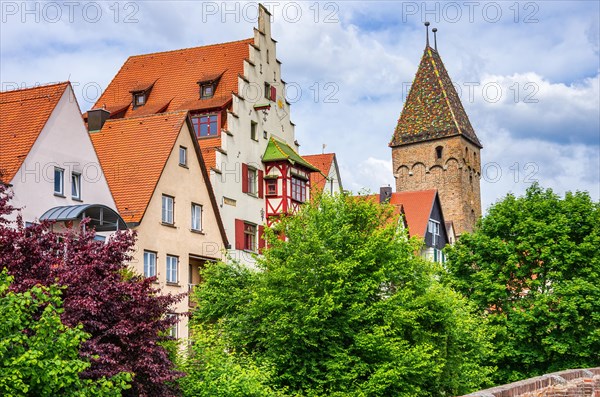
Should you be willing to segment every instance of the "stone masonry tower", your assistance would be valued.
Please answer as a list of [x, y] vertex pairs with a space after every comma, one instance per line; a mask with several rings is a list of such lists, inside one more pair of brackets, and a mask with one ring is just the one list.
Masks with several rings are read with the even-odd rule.
[[430, 47], [428, 41], [413, 83], [405, 103], [391, 142], [394, 175], [396, 179], [396, 188], [398, 192], [415, 190], [434, 189], [438, 190], [446, 222], [453, 221], [457, 235], [472, 231], [481, 213], [480, 185], [481, 165], [480, 151], [482, 146], [472, 127], [450, 78], [436, 49]]

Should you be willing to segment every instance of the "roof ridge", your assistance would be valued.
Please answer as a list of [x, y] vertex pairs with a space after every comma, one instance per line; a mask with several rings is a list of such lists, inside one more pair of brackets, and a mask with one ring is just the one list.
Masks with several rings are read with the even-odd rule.
[[[457, 120], [453, 109], [451, 104], [447, 93], [440, 75], [440, 72], [436, 64], [432, 51], [431, 47], [428, 47], [428, 50], [434, 70], [445, 100], [453, 119], [455, 125], [460, 135], [464, 135]], [[441, 62], [441, 57], [440, 60]]]
[[129, 56], [129, 59], [145, 57], [150, 56], [162, 54], [166, 54], [181, 51], [191, 50], [194, 49], [211, 47], [224, 45], [229, 44], [239, 43], [247, 41], [254, 40], [254, 38], [248, 38], [244, 39], [238, 40], [233, 41], [217, 43], [200, 46], [188, 47], [177, 49], [171, 50], [161, 51], [150, 53]]
[[68, 79], [67, 81], [48, 83], [37, 85], [30, 87], [20, 88], [16, 89], [0, 90], [0, 94], [11, 93], [27, 91], [36, 89], [45, 88], [49, 88], [53, 86], [66, 85], [71, 83]]

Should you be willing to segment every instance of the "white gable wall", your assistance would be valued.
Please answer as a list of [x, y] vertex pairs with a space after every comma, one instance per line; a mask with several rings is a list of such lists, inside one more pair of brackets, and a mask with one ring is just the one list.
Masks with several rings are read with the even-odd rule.
[[[116, 210], [115, 204], [104, 176], [91, 141], [84, 124], [76, 99], [70, 86], [68, 86], [18, 171], [11, 182], [14, 195], [12, 205], [21, 209], [23, 220], [27, 222], [36, 222], [40, 216], [49, 209], [58, 206], [85, 204], [102, 204]], [[54, 166], [64, 169], [64, 198], [54, 195]], [[71, 196], [71, 172], [81, 173], [81, 201], [74, 200]], [[27, 122], [24, 114], [23, 123]]]

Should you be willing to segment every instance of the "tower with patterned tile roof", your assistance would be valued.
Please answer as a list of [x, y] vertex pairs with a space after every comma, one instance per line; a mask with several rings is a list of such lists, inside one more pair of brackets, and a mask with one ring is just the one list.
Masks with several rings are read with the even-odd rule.
[[424, 53], [389, 146], [392, 148], [392, 158], [397, 192], [431, 189], [437, 188], [446, 220], [453, 221], [457, 235], [472, 231], [481, 213], [480, 184], [481, 168], [480, 151], [483, 147], [474, 131], [450, 78], [437, 51], [427, 43]]

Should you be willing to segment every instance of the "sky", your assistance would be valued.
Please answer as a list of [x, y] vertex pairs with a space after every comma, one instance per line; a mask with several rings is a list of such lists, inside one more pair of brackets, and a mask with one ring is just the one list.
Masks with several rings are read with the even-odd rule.
[[[600, 197], [600, 28], [600, 1], [452, 1], [434, 2], [412, 1], [265, 1], [265, 5], [272, 13], [272, 33], [277, 42], [277, 57], [282, 63], [282, 78], [287, 82], [291, 113], [302, 154], [336, 152], [344, 188], [356, 192], [366, 189], [377, 192], [380, 186], [394, 184], [389, 143], [425, 47], [425, 20], [438, 29], [437, 48], [483, 147], [481, 189], [483, 210], [509, 193], [520, 195], [535, 181], [563, 195], [566, 191], [588, 191], [596, 202]], [[255, 2], [147, 1], [110, 1], [30, 2], [1, 0], [0, 47], [0, 89], [5, 90], [67, 80], [72, 82], [82, 111], [89, 109], [129, 56], [250, 38], [257, 23], [257, 7]]]

